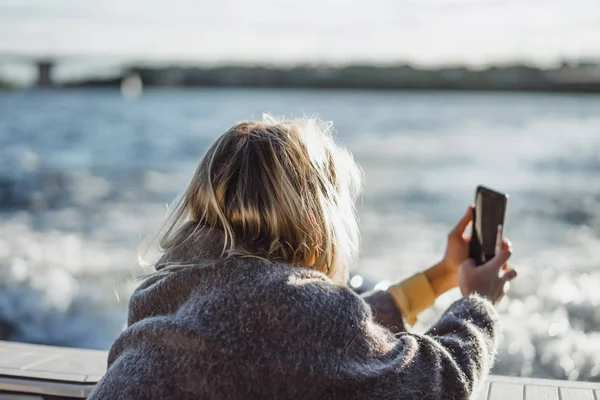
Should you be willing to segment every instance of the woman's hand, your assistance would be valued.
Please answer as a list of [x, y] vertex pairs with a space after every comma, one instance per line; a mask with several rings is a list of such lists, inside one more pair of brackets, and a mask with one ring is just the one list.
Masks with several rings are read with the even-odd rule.
[[464, 215], [454, 228], [448, 235], [448, 241], [445, 255], [441, 263], [447, 267], [448, 271], [453, 273], [455, 276], [458, 271], [459, 266], [468, 258], [469, 252], [470, 235], [465, 234], [467, 229], [471, 223], [473, 218], [473, 207], [471, 204]]
[[442, 261], [425, 272], [435, 292], [438, 296], [446, 291], [455, 287], [458, 285], [458, 271], [461, 264], [466, 261], [468, 257], [470, 236], [465, 233], [473, 218], [473, 206], [469, 206], [465, 214], [449, 234], [445, 255]]
[[507, 283], [517, 276], [517, 272], [508, 265], [507, 262], [511, 255], [511, 249], [508, 241], [504, 241], [502, 250], [491, 260], [485, 264], [477, 267], [472, 259], [467, 259], [459, 268], [458, 279], [460, 288], [464, 296], [476, 293], [487, 298], [494, 304], [498, 303], [504, 295], [507, 288]]

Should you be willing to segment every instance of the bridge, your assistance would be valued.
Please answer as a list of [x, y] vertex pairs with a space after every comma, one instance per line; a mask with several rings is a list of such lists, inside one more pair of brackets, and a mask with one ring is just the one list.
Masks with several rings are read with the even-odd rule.
[[35, 85], [40, 88], [47, 88], [55, 86], [55, 83], [53, 77], [53, 70], [55, 66], [63, 57], [39, 56], [10, 53], [0, 53], [0, 63], [8, 61], [9, 62], [20, 63], [34, 65], [37, 70]]
[[57, 86], [56, 80], [53, 72], [58, 64], [65, 63], [77, 63], [82, 62], [87, 63], [97, 63], [101, 65], [106, 63], [123, 65], [125, 75], [125, 65], [129, 63], [134, 63], [140, 60], [144, 60], [144, 57], [134, 58], [136, 57], [126, 57], [117, 55], [87, 54], [33, 54], [25, 53], [3, 52], [0, 49], [0, 66], [4, 63], [30, 65], [35, 67], [36, 71], [36, 77], [34, 81], [34, 85], [39, 88], [51, 88]]

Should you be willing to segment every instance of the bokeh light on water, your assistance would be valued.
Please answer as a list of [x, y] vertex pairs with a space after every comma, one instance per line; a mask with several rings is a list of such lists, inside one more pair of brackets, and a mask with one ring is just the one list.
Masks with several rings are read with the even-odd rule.
[[[503, 336], [494, 373], [600, 381], [600, 191], [600, 97], [589, 96], [483, 94], [269, 91], [250, 90], [144, 91], [140, 98], [123, 98], [118, 90], [0, 93], [0, 335], [2, 339], [107, 349], [124, 326], [128, 297], [135, 285], [134, 278], [144, 272], [137, 264], [136, 249], [140, 239], [157, 227], [165, 213], [165, 207], [184, 186], [201, 155], [214, 138], [239, 119], [259, 118], [262, 111], [297, 115], [317, 113], [335, 122], [339, 140], [351, 149], [366, 172], [365, 193], [359, 204], [363, 242], [358, 270], [364, 282], [354, 281], [353, 285], [379, 282], [381, 287], [435, 263], [442, 256], [447, 232], [472, 200], [475, 185], [482, 183], [510, 193], [506, 231], [515, 246], [514, 262], [520, 276], [501, 305]], [[423, 332], [459, 294], [455, 291], [441, 297], [434, 308], [425, 312], [415, 329]]]

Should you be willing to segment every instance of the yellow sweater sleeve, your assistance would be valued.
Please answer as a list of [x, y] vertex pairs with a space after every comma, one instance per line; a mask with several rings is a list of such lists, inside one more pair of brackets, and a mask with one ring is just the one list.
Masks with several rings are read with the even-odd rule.
[[407, 323], [413, 326], [416, 321], [418, 314], [435, 303], [436, 296], [437, 297], [427, 277], [423, 273], [419, 273], [397, 284], [390, 286], [387, 291], [394, 299], [397, 305], [401, 311]]

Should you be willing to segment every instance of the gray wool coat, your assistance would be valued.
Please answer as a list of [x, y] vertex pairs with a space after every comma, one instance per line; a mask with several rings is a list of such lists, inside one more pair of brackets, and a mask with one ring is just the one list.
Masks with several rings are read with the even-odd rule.
[[[325, 275], [309, 269], [251, 258], [219, 258], [222, 247], [221, 236], [213, 231], [203, 231], [203, 241], [192, 242], [163, 257], [156, 267], [158, 272], [143, 282], [130, 299], [128, 327], [110, 348], [107, 372], [89, 398], [95, 400], [240, 399], [318, 399], [470, 399], [487, 373], [494, 358], [499, 319], [492, 305], [480, 297], [473, 296], [456, 301], [425, 335], [406, 332], [400, 312], [387, 292], [377, 292], [361, 297], [348, 288], [333, 284]], [[189, 264], [180, 268], [164, 267], [173, 263]]]

